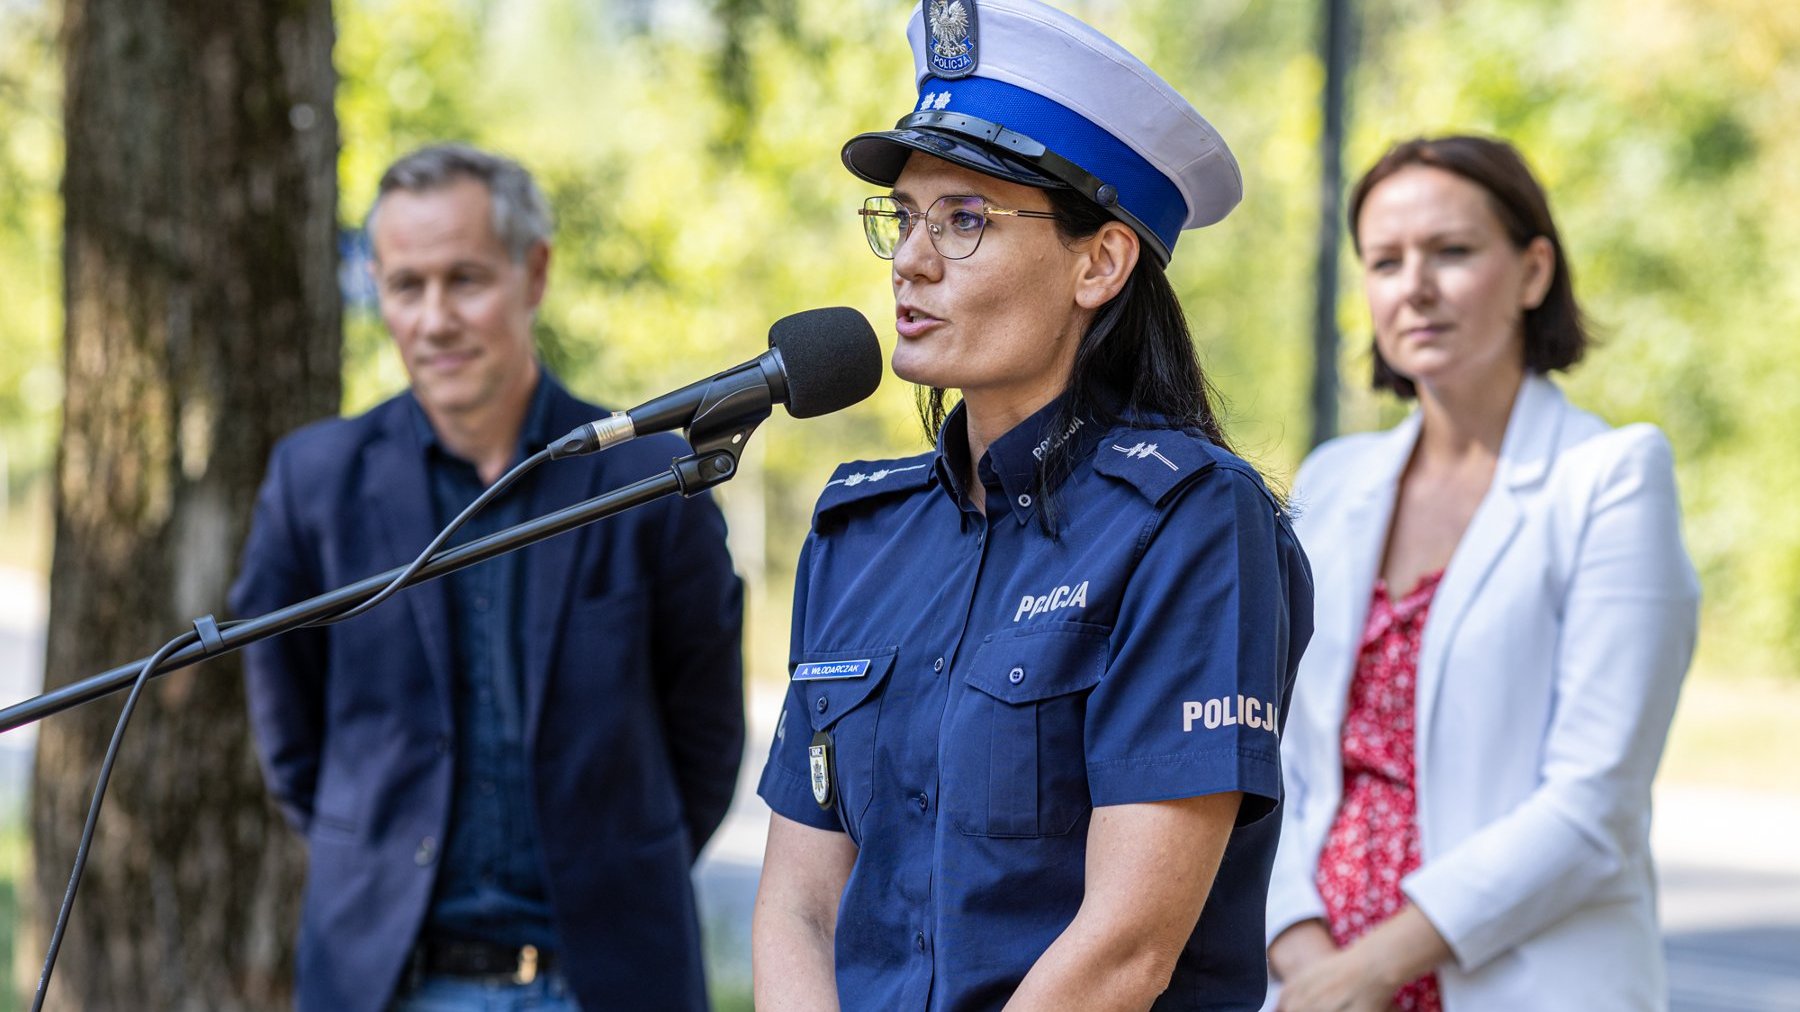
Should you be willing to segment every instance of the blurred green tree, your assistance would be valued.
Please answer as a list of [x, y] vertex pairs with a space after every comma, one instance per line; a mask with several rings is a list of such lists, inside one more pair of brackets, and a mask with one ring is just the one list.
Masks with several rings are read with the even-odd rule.
[[[861, 308], [891, 342], [886, 268], [865, 252], [852, 211], [867, 190], [838, 165], [838, 145], [856, 131], [888, 125], [910, 107], [912, 63], [901, 31], [912, 0], [336, 0], [342, 225], [354, 232], [385, 163], [416, 145], [454, 137], [510, 151], [539, 174], [560, 215], [551, 289], [538, 325], [545, 356], [581, 393], [622, 405], [759, 351], [770, 320], [817, 305]], [[1800, 7], [1789, 0], [1359, 0], [1362, 25], [1345, 166], [1352, 178], [1390, 142], [1413, 134], [1481, 130], [1514, 139], [1543, 175], [1563, 224], [1581, 291], [1606, 340], [1564, 383], [1576, 399], [1617, 423], [1651, 419], [1667, 429], [1677, 450], [1690, 541], [1707, 592], [1701, 668], [1800, 674], [1800, 529], [1781, 521], [1781, 505], [1800, 492], [1800, 461], [1788, 436], [1800, 423], [1800, 386], [1788, 380], [1788, 348], [1800, 325], [1800, 141], [1790, 122], [1800, 99]], [[1057, 0], [1145, 56], [1222, 129], [1245, 168], [1246, 201], [1225, 223], [1184, 239], [1171, 270], [1239, 448], [1281, 478], [1305, 452], [1320, 65], [1315, 55], [1317, 5], [1178, 0]], [[0, 365], [0, 451], [13, 493], [50, 469], [61, 402], [57, 178], [63, 172], [60, 67], [49, 0], [0, 0]], [[740, 477], [722, 490], [738, 558], [752, 586], [751, 669], [778, 678], [785, 656], [788, 579], [813, 498], [836, 462], [922, 450], [911, 390], [891, 378], [871, 401], [822, 423], [776, 419], [759, 433]], [[369, 307], [353, 300], [344, 318], [342, 409], [361, 410], [402, 386], [405, 377]], [[1347, 249], [1340, 298], [1344, 431], [1392, 423], [1405, 408], [1366, 392], [1368, 323]], [[140, 433], [139, 453], [155, 457], [157, 441]]]
[[[286, 431], [336, 408], [340, 369], [331, 11], [328, 0], [68, 0], [62, 11], [63, 122], [67, 151], [62, 180], [66, 395], [55, 467], [55, 529], [45, 683], [53, 689], [147, 652], [196, 617], [221, 608], [270, 446]], [[147, 690], [123, 747], [55, 976], [53, 1008], [268, 1008], [286, 1001], [301, 859], [299, 844], [266, 799], [250, 740], [235, 657], [164, 677]], [[33, 773], [32, 838], [36, 864], [35, 926], [27, 950], [43, 952], [121, 699], [116, 697], [60, 714], [41, 725]]]
[[59, 294], [58, 237], [61, 209], [56, 191], [61, 168], [60, 86], [52, 20], [48, 9], [34, 5], [11, 9], [0, 3], [0, 520], [6, 517], [9, 505], [47, 471], [54, 454], [56, 421], [62, 382], [56, 359], [62, 318]]
[[[912, 0], [338, 0], [343, 223], [353, 231], [385, 163], [416, 144], [458, 137], [518, 154], [543, 179], [560, 215], [552, 288], [539, 324], [545, 355], [582, 393], [624, 403], [757, 351], [766, 324], [783, 314], [833, 302], [863, 309], [887, 335], [886, 270], [864, 252], [851, 211], [866, 189], [841, 170], [836, 148], [851, 133], [893, 122], [909, 104], [912, 68], [901, 30]], [[1788, 335], [1800, 328], [1800, 277], [1787, 268], [1800, 246], [1800, 140], [1788, 124], [1800, 92], [1800, 8], [1786, 0], [1390, 0], [1365, 2], [1346, 165], [1353, 176], [1390, 141], [1421, 133], [1479, 129], [1515, 139], [1543, 174], [1564, 224], [1581, 290], [1607, 340], [1566, 382], [1576, 398], [1617, 422], [1651, 419], [1667, 428], [1678, 452], [1691, 543], [1708, 591], [1702, 666], [1800, 671], [1800, 530], [1771, 520], [1771, 506], [1800, 491], [1800, 458], [1785, 445], [1800, 416], [1800, 386], [1784, 381]], [[1226, 223], [1185, 239], [1171, 271], [1239, 447], [1280, 478], [1304, 453], [1311, 242], [1316, 219], [1317, 5], [1173, 0], [1062, 0], [1148, 58], [1224, 131], [1246, 170], [1246, 202]], [[14, 490], [49, 467], [59, 398], [55, 180], [61, 168], [56, 54], [45, 0], [0, 3], [0, 327], [0, 439]], [[822, 424], [773, 423], [760, 432], [742, 477], [724, 489], [737, 553], [753, 588], [752, 667], [774, 675], [782, 666], [788, 572], [814, 495], [837, 460], [914, 452], [923, 446], [906, 387], [891, 379], [872, 401]], [[1391, 423], [1404, 408], [1366, 393], [1368, 326], [1347, 249], [1341, 305], [1344, 430]], [[345, 320], [344, 409], [359, 411], [405, 382], [369, 307], [353, 304]]]
[[[415, 143], [457, 135], [513, 151], [542, 176], [561, 215], [553, 287], [540, 323], [547, 356], [584, 392], [621, 403], [754, 352], [769, 320], [817, 304], [846, 303], [886, 321], [886, 272], [863, 251], [850, 211], [867, 188], [843, 172], [835, 153], [845, 137], [896, 120], [912, 92], [903, 0], [709, 0], [663, 5], [546, 0], [501, 6], [454, 0], [341, 0], [345, 207], [360, 212], [383, 162]], [[1616, 422], [1653, 419], [1669, 429], [1680, 457], [1692, 544], [1708, 587], [1708, 643], [1758, 670], [1794, 672], [1800, 659], [1800, 536], [1762, 521], [1764, 502], [1800, 484], [1800, 459], [1781, 447], [1800, 400], [1779, 378], [1780, 334], [1800, 324], [1800, 287], [1781, 266], [1797, 242], [1793, 140], [1781, 110], [1793, 108], [1800, 20], [1782, 0], [1589, 0], [1395, 1], [1364, 4], [1346, 167], [1352, 178], [1390, 141], [1424, 132], [1478, 130], [1511, 136], [1543, 172], [1566, 227], [1581, 290], [1610, 339], [1567, 383], [1577, 397]], [[1281, 479], [1305, 453], [1312, 239], [1316, 225], [1317, 4], [1064, 1], [1147, 57], [1222, 129], [1246, 170], [1246, 201], [1225, 223], [1185, 239], [1171, 269], [1239, 449]], [[905, 386], [891, 379], [873, 401], [824, 424], [766, 426], [742, 477], [724, 489], [738, 555], [753, 585], [752, 667], [777, 672], [784, 654], [786, 579], [814, 495], [837, 460], [914, 452], [923, 447]], [[1391, 423], [1403, 409], [1366, 393], [1368, 323], [1347, 249], [1340, 302], [1344, 430]], [[361, 408], [402, 381], [376, 326], [352, 316], [347, 406]]]

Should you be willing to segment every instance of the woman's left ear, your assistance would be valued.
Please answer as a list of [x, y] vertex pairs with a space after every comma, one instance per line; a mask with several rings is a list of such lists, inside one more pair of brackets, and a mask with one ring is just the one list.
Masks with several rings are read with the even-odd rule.
[[1097, 310], [1119, 294], [1134, 269], [1140, 254], [1140, 243], [1137, 234], [1122, 222], [1109, 221], [1083, 245], [1081, 273], [1077, 277], [1075, 297], [1077, 305], [1084, 309]]
[[1541, 305], [1555, 276], [1556, 266], [1555, 250], [1547, 236], [1537, 236], [1531, 240], [1523, 252], [1526, 263], [1526, 278], [1521, 294], [1522, 308], [1527, 311], [1536, 309]]

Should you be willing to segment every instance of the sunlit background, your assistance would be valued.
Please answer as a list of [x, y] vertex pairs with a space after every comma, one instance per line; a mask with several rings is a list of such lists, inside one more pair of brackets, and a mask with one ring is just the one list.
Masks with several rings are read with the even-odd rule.
[[[1583, 298], [1605, 339], [1564, 384], [1575, 401], [1616, 423], [1661, 424], [1675, 447], [1689, 544], [1706, 590], [1700, 651], [1665, 767], [1665, 783], [1800, 794], [1800, 386], [1793, 364], [1800, 328], [1800, 5], [1790, 0], [1368, 0], [1360, 3], [1345, 164], [1352, 179], [1389, 141], [1426, 132], [1492, 131], [1520, 145], [1549, 188]], [[551, 284], [539, 324], [544, 357], [577, 393], [617, 405], [756, 354], [773, 319], [817, 305], [855, 305], [893, 342], [886, 267], [867, 252], [852, 211], [869, 190], [842, 169], [836, 151], [851, 133], [890, 125], [914, 102], [902, 0], [338, 0], [340, 210], [347, 308], [343, 410], [360, 411], [404, 386], [360, 274], [360, 222], [383, 166], [417, 144], [458, 138], [514, 154], [538, 175], [558, 215]], [[1313, 260], [1318, 221], [1319, 5], [1290, 0], [1059, 0], [1147, 59], [1221, 129], [1245, 170], [1246, 201], [1224, 224], [1183, 238], [1171, 271], [1240, 451], [1284, 480], [1307, 450]], [[49, 562], [49, 491], [61, 397], [61, 107], [55, 2], [0, 0], [0, 594], [21, 637], [38, 623]], [[816, 493], [837, 461], [915, 453], [924, 447], [909, 388], [890, 377], [872, 401], [828, 420], [800, 423], [779, 414], [757, 436], [742, 475], [723, 490], [735, 557], [752, 590], [748, 669], [765, 689], [784, 679], [790, 570]], [[1347, 250], [1339, 306], [1343, 430], [1389, 425], [1402, 409], [1366, 393], [1368, 324]], [[0, 877], [26, 868], [19, 749], [0, 768]], [[17, 923], [14, 889], [0, 886], [0, 934]]]

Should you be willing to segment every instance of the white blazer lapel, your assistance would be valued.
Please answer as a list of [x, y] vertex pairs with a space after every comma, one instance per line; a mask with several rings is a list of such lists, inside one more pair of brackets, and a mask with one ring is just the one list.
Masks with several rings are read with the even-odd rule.
[[1399, 480], [1414, 450], [1421, 420], [1415, 411], [1350, 464], [1363, 472], [1349, 488], [1335, 528], [1323, 536], [1339, 539], [1337, 544], [1318, 548], [1322, 559], [1341, 559], [1335, 572], [1320, 573], [1321, 582], [1328, 580], [1341, 592], [1319, 595], [1328, 608], [1315, 614], [1315, 621], [1341, 649], [1334, 653], [1343, 660], [1332, 673], [1331, 685], [1310, 687], [1327, 710], [1327, 725], [1335, 729], [1341, 725], [1371, 598], [1391, 524]]
[[1521, 525], [1522, 514], [1518, 490], [1542, 480], [1549, 468], [1566, 402], [1552, 383], [1534, 374], [1528, 374], [1514, 402], [1493, 480], [1453, 555], [1433, 599], [1422, 638], [1417, 676], [1415, 757], [1421, 796], [1431, 763], [1427, 752], [1432, 737], [1429, 732], [1455, 632]]

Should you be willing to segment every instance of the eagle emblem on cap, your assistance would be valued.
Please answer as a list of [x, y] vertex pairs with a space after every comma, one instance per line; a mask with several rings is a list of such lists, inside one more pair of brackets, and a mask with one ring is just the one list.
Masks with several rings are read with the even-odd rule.
[[973, 72], [977, 63], [977, 41], [975, 0], [927, 0], [926, 19], [930, 68], [937, 77], [948, 79], [962, 78]]

